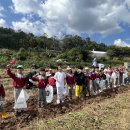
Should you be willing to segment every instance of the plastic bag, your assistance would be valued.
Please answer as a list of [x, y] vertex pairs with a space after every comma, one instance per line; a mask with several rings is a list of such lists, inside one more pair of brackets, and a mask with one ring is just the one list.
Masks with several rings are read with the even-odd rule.
[[99, 84], [100, 88], [103, 89], [105, 88], [105, 80], [101, 80]]
[[127, 72], [126, 74], [125, 72], [123, 75], [124, 78], [127, 78], [128, 76]]
[[16, 109], [27, 108], [27, 103], [26, 102], [29, 98], [29, 96], [26, 91], [22, 89], [20, 94], [15, 104], [14, 109]]
[[67, 86], [66, 84], [63, 90], [63, 95], [65, 96], [69, 95], [69, 90]]
[[45, 88], [46, 94], [46, 101], [47, 103], [51, 103], [53, 99], [53, 87], [49, 85], [49, 86]]
[[3, 105], [5, 105], [5, 101], [0, 101], [0, 106]]
[[113, 73], [112, 74], [111, 78], [116, 79], [117, 78], [117, 74], [115, 72]]

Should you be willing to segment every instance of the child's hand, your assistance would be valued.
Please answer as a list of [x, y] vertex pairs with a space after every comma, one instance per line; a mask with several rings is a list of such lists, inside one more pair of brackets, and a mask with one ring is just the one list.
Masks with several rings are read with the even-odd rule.
[[22, 88], [25, 89], [26, 89], [26, 85]]
[[12, 66], [13, 65], [9, 64], [5, 67], [8, 69], [12, 67]]
[[34, 85], [38, 87], [38, 82], [35, 82]]

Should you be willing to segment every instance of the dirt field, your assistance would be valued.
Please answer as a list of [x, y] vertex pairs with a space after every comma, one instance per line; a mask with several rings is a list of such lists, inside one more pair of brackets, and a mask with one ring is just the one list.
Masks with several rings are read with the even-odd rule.
[[3, 73], [4, 80], [3, 82], [6, 87], [6, 99], [7, 97], [6, 109], [8, 116], [9, 116], [7, 120], [1, 120], [0, 125], [0, 129], [5, 130], [59, 130], [92, 130], [130, 130], [129, 120], [130, 108], [129, 109], [130, 103], [130, 87], [128, 86], [117, 88], [110, 89], [106, 90], [98, 96], [94, 96], [85, 100], [83, 99], [77, 100], [73, 99], [71, 102], [67, 102], [60, 105], [56, 105], [55, 102], [55, 96], [54, 98], [54, 102], [46, 107], [47, 108], [37, 108], [37, 88], [35, 88], [31, 90], [27, 90], [30, 95], [30, 99], [28, 101], [28, 109], [24, 110], [24, 112], [20, 116], [16, 118], [13, 114], [13, 104], [14, 106], [13, 97], [13, 91], [11, 79], [10, 79], [4, 74]]

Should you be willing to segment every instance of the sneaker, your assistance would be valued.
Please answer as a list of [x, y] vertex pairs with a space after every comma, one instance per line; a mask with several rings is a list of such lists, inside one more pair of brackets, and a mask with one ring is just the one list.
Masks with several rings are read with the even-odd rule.
[[110, 84], [109, 86], [106, 88], [110, 88]]
[[2, 119], [7, 119], [7, 115], [6, 112], [2, 112]]
[[100, 88], [99, 90], [98, 90], [100, 94], [102, 91]]
[[40, 108], [41, 106], [40, 102], [39, 104], [38, 102], [37, 107]]
[[114, 85], [114, 88], [116, 88], [116, 85]]
[[98, 95], [98, 92], [96, 91], [95, 90], [94, 95]]
[[60, 101], [63, 103], [64, 103], [64, 100]]
[[43, 102], [42, 104], [41, 102], [41, 108], [45, 108], [47, 105], [47, 104]]
[[57, 104], [60, 104], [60, 100], [57, 100]]

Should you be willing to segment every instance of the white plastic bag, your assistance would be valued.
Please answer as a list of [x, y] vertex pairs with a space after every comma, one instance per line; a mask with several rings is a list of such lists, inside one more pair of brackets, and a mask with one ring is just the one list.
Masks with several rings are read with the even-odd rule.
[[63, 90], [63, 95], [65, 96], [69, 95], [69, 90], [67, 86], [66, 84]]
[[27, 108], [27, 103], [26, 102], [29, 98], [29, 96], [26, 91], [22, 89], [18, 98], [15, 104], [14, 109], [16, 109]]
[[113, 71], [111, 78], [116, 79], [117, 78], [117, 74], [114, 72]]
[[127, 78], [128, 76], [127, 72], [126, 74], [125, 72], [123, 75], [124, 78]]
[[5, 101], [0, 101], [0, 106], [5, 105]]
[[29, 99], [29, 96], [25, 90], [23, 90], [24, 92], [25, 97], [26, 101]]
[[48, 86], [45, 88], [46, 92], [46, 101], [47, 103], [51, 103], [53, 99], [53, 87], [49, 85], [50, 86]]
[[101, 80], [99, 84], [99, 85], [101, 89], [105, 89], [105, 80]]

